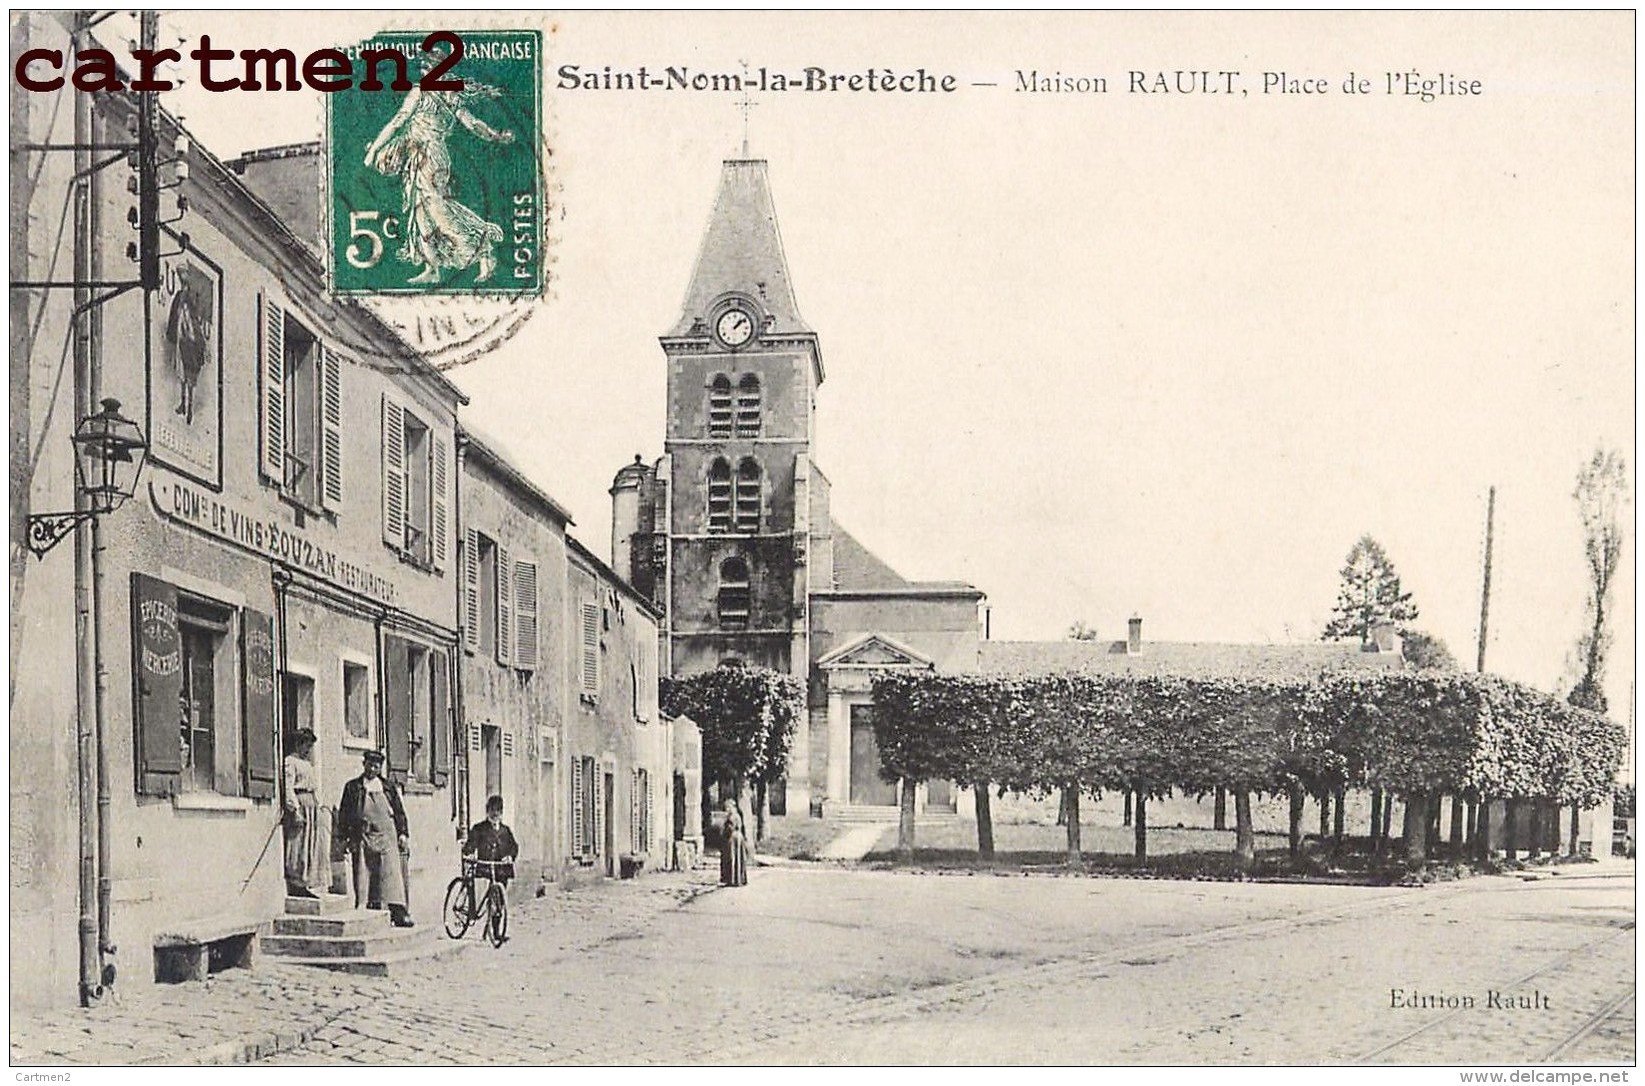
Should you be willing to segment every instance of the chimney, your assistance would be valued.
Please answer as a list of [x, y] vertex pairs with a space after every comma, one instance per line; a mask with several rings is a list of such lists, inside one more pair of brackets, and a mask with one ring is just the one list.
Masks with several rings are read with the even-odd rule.
[[1140, 654], [1142, 646], [1142, 619], [1140, 615], [1134, 613], [1128, 621], [1127, 654], [1132, 655]]

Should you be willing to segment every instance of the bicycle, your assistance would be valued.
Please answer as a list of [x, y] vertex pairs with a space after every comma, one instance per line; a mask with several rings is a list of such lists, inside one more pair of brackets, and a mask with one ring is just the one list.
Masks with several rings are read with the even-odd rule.
[[[508, 913], [503, 883], [498, 879], [499, 869], [512, 866], [511, 861], [486, 861], [464, 856], [462, 863], [462, 874], [452, 880], [445, 895], [444, 922], [447, 935], [454, 939], [461, 939], [474, 921], [484, 918], [482, 936], [495, 947], [500, 947], [507, 937]], [[475, 878], [482, 870], [489, 885], [483, 897], [476, 900]]]

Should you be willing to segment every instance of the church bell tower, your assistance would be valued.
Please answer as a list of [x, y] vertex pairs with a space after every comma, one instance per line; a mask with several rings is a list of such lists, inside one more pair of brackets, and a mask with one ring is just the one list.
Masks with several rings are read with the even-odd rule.
[[647, 508], [655, 525], [651, 563], [655, 598], [666, 598], [667, 656], [671, 673], [688, 674], [734, 659], [799, 675], [808, 674], [808, 550], [812, 500], [814, 398], [824, 372], [817, 337], [798, 312], [776, 220], [765, 160], [743, 158], [724, 161], [717, 193], [678, 321], [660, 340], [668, 364], [666, 440]]

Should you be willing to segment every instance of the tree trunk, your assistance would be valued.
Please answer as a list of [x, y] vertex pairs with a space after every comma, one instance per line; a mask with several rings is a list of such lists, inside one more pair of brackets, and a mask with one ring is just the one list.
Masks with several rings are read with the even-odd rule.
[[1506, 860], [1513, 861], [1517, 860], [1518, 844], [1518, 830], [1517, 826], [1519, 801], [1515, 799], [1505, 801], [1505, 812], [1503, 842], [1504, 851]]
[[1236, 825], [1236, 852], [1245, 871], [1249, 872], [1254, 868], [1255, 855], [1254, 836], [1251, 811], [1251, 798], [1249, 793], [1243, 789], [1237, 789], [1235, 793]]
[[1067, 846], [1067, 860], [1070, 867], [1078, 867], [1083, 863], [1081, 836], [1080, 813], [1080, 793], [1078, 784], [1064, 786], [1064, 797], [1063, 804], [1067, 818], [1066, 824]]
[[898, 839], [898, 847], [905, 863], [912, 863], [915, 849], [915, 792], [916, 782], [908, 777], [902, 777], [901, 784]]
[[1575, 856], [1579, 854], [1579, 836], [1581, 807], [1574, 802], [1570, 809], [1570, 827], [1568, 839], [1568, 855]]
[[1135, 858], [1139, 864], [1145, 864], [1147, 860], [1147, 796], [1145, 790], [1139, 789], [1135, 792], [1134, 821]]
[[1483, 862], [1489, 860], [1492, 847], [1492, 838], [1490, 825], [1491, 811], [1491, 800], [1482, 794], [1475, 804], [1476, 815], [1475, 832], [1473, 839], [1474, 853], [1477, 859]]
[[1304, 794], [1299, 786], [1293, 784], [1288, 786], [1289, 816], [1289, 855], [1294, 862], [1300, 858], [1302, 842], [1302, 823], [1304, 808]]
[[1331, 800], [1329, 792], [1321, 792], [1315, 797], [1318, 804], [1318, 836], [1322, 845], [1327, 841], [1330, 833], [1330, 816]]
[[1443, 794], [1437, 792], [1430, 795], [1427, 805], [1426, 838], [1425, 855], [1430, 856], [1437, 855], [1440, 836], [1440, 824]]
[[1128, 789], [1124, 794], [1123, 817], [1122, 826], [1131, 826], [1133, 821], [1133, 793]]
[[1382, 844], [1386, 848], [1390, 842], [1393, 813], [1394, 797], [1391, 792], [1385, 792], [1380, 837]]
[[1411, 793], [1404, 796], [1405, 806], [1404, 829], [1405, 856], [1408, 866], [1418, 866], [1426, 862], [1429, 821], [1428, 814], [1428, 796], [1424, 793]]
[[1331, 852], [1334, 859], [1340, 853], [1345, 830], [1346, 786], [1340, 786], [1335, 789], [1334, 800]]
[[1471, 851], [1475, 846], [1477, 842], [1479, 804], [1477, 798], [1466, 802], [1465, 825], [1465, 840]]
[[767, 834], [767, 823], [769, 810], [768, 801], [768, 785], [766, 781], [760, 780], [755, 783], [755, 805], [756, 827], [755, 842], [762, 842]]
[[1371, 850], [1374, 855], [1380, 855], [1381, 847], [1381, 829], [1383, 822], [1383, 791], [1379, 788], [1373, 788], [1371, 800], [1370, 835]]
[[1215, 789], [1214, 802], [1214, 830], [1226, 830], [1226, 802], [1227, 796], [1226, 787], [1219, 786]]
[[1544, 842], [1543, 816], [1544, 805], [1540, 799], [1533, 799], [1530, 803], [1530, 821], [1527, 846], [1527, 855], [1529, 859], [1534, 859], [1540, 856]]
[[975, 782], [973, 786], [973, 791], [978, 837], [979, 856], [987, 861], [993, 859], [995, 852], [991, 810], [991, 797], [988, 782]]
[[1450, 851], [1452, 859], [1461, 859], [1463, 846], [1464, 824], [1463, 809], [1465, 805], [1460, 794], [1453, 793], [1451, 797], [1449, 837]]
[[1066, 826], [1067, 822], [1067, 793], [1065, 788], [1059, 795], [1059, 802], [1057, 818], [1055, 824], [1058, 826]]

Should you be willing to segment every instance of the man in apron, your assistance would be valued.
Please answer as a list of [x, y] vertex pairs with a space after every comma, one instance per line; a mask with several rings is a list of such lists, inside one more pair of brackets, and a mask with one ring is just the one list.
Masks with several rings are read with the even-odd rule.
[[356, 905], [372, 909], [388, 908], [394, 926], [414, 927], [408, 908], [407, 876], [409, 836], [407, 820], [397, 787], [381, 775], [385, 758], [381, 751], [365, 751], [362, 774], [345, 785], [339, 812], [339, 832], [354, 854]]

